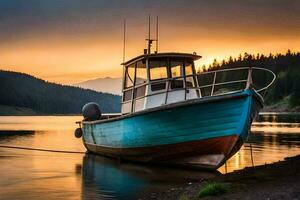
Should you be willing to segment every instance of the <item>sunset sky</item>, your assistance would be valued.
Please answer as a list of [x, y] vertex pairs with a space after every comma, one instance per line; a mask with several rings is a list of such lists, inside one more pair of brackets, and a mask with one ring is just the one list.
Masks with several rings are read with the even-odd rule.
[[189, 53], [196, 52], [204, 57], [198, 62], [197, 66], [211, 63], [213, 58], [222, 59], [231, 55], [236, 56], [240, 53], [282, 53], [289, 49], [296, 51], [300, 51], [300, 1], [294, 0], [208, 0], [163, 0], [159, 1], [141, 0], [48, 0], [0, 0], [0, 69], [24, 72], [51, 81], [67, 84], [71, 84], [100, 77], [121, 77], [122, 69], [120, 65], [122, 61], [123, 19], [127, 19], [127, 47], [126, 58], [128, 59], [141, 54], [146, 46], [147, 22], [149, 12], [153, 17], [153, 30], [156, 14], [160, 19], [160, 51], [185, 52]]

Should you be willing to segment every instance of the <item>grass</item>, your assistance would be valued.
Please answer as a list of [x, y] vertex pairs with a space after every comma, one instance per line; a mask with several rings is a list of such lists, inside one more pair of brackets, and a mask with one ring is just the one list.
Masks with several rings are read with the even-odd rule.
[[199, 198], [209, 196], [215, 196], [227, 193], [228, 192], [228, 188], [223, 184], [214, 182], [209, 183], [205, 184], [201, 190], [199, 191], [198, 196]]
[[190, 198], [186, 195], [184, 194], [180, 196], [179, 199], [180, 200], [190, 200]]
[[293, 110], [294, 107], [296, 107], [296, 106], [292, 106], [291, 101], [291, 96], [289, 96], [291, 95], [287, 96], [276, 102], [270, 101], [272, 102], [268, 102], [268, 99], [267, 102], [266, 108], [271, 110], [286, 111], [284, 110], [290, 111], [288, 110]]

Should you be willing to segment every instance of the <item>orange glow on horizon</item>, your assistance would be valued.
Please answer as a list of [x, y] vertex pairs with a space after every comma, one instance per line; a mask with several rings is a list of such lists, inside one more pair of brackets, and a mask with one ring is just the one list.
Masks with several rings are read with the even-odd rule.
[[[95, 36], [94, 38], [78, 40], [63, 40], [59, 38], [51, 38], [45, 43], [44, 38], [31, 38], [27, 40], [16, 42], [12, 44], [5, 44], [0, 47], [0, 68], [4, 70], [9, 70], [27, 73], [51, 82], [66, 84], [72, 84], [91, 79], [110, 77], [122, 77], [122, 68], [120, 64], [122, 60], [122, 37], [120, 35], [105, 39], [99, 36]], [[162, 34], [160, 45], [160, 52], [184, 52], [191, 53], [196, 52], [203, 57], [196, 62], [196, 67], [200, 67], [204, 64], [207, 66], [212, 63], [215, 58], [219, 61], [226, 59], [230, 56], [236, 57], [245, 52], [253, 54], [285, 53], [289, 49], [296, 51], [300, 49], [300, 41], [293, 38], [273, 38], [269, 39], [265, 37], [247, 38], [238, 35], [232, 36], [218, 36], [214, 35], [205, 37], [198, 37], [188, 32], [177, 35], [171, 32], [169, 38], [167, 33]], [[129, 37], [127, 44], [126, 60], [141, 54], [146, 44], [143, 39], [143, 34], [134, 40], [134, 35]]]
[[190, 53], [197, 52], [203, 58], [196, 62], [196, 66], [209, 65], [215, 58], [219, 61], [230, 56], [235, 57], [246, 52], [252, 54], [284, 53], [289, 49], [293, 51], [300, 51], [300, 26], [298, 26], [300, 19], [300, 2], [290, 2], [282, 1], [275, 3], [271, 0], [265, 1], [256, 0], [252, 2], [242, 1], [166, 1], [162, 2], [136, 1], [122, 1], [115, 3], [108, 1], [89, 1], [85, 2], [77, 1], [55, 1], [47, 0], [41, 1], [37, 4], [32, 1], [21, 3], [17, 1], [4, 0], [0, 7], [1, 14], [0, 33], [0, 69], [22, 72], [30, 74], [47, 80], [65, 84], [71, 84], [100, 77], [122, 77], [122, 69], [120, 65], [122, 61], [123, 39], [123, 21], [126, 17], [126, 60], [142, 54], [143, 49], [147, 47], [145, 39], [148, 35], [148, 13], [152, 16], [150, 26], [151, 30], [150, 37], [156, 39], [156, 31], [155, 17], [159, 15], [159, 52], [177, 52]]

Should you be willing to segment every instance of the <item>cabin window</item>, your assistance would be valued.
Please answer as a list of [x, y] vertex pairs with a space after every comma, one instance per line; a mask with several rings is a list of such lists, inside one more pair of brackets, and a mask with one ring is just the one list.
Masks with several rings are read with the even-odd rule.
[[141, 86], [137, 88], [135, 88], [134, 98], [136, 98], [140, 97], [145, 96], [146, 88], [145, 84], [144, 86]]
[[167, 67], [167, 62], [164, 60], [151, 60], [149, 61], [150, 71], [150, 80], [155, 80], [168, 78]]
[[181, 79], [177, 79], [179, 80], [171, 80], [171, 89], [175, 89], [182, 88], [184, 87], [184, 83], [182, 82], [185, 82]]
[[125, 102], [131, 100], [132, 96], [132, 91], [134, 90], [131, 89], [126, 91], [125, 91], [123, 95], [123, 102]]
[[171, 89], [183, 88], [184, 86], [184, 79], [182, 78], [177, 78], [178, 77], [183, 77], [183, 61], [172, 61], [170, 62], [171, 76], [172, 78], [176, 78], [178, 79], [175, 79], [171, 80]]
[[155, 83], [151, 84], [151, 89], [152, 91], [165, 90], [166, 88], [166, 83], [164, 82], [162, 83]]
[[194, 77], [189, 76], [191, 77], [186, 77], [186, 84], [187, 88], [194, 88], [195, 86], [195, 84]]
[[[158, 60], [151, 60], [149, 61], [150, 75], [150, 80], [157, 80], [164, 79], [168, 78], [167, 63], [167, 61], [165, 60], [160, 60], [156, 59]], [[166, 89], [166, 82], [163, 82], [159, 83], [155, 83], [151, 84], [151, 90], [154, 91], [162, 90]]]
[[147, 71], [145, 61], [139, 61], [138, 63], [137, 61], [136, 76], [136, 85], [139, 85], [147, 82]]
[[150, 74], [151, 80], [155, 80], [167, 78], [167, 67], [163, 66], [161, 67], [153, 68], [150, 70]]
[[135, 69], [135, 65], [133, 63], [131, 66], [130, 64], [127, 68], [126, 66], [125, 82], [125, 88], [128, 88], [133, 86], [134, 82]]
[[171, 61], [170, 64], [171, 70], [171, 74], [172, 78], [183, 76], [183, 62], [179, 61]]
[[193, 67], [191, 62], [187, 61], [186, 63], [185, 61], [185, 72], [186, 76], [191, 75], [193, 75]]
[[193, 72], [193, 66], [192, 62], [188, 61], [186, 61], [185, 64], [185, 75], [187, 76], [186, 79], [186, 86], [187, 88], [191, 88], [195, 87], [195, 80], [193, 76], [191, 75], [195, 74]]

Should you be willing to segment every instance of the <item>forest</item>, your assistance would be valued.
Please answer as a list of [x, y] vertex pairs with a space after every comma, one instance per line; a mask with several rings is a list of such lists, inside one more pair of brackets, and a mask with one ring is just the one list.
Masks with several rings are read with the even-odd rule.
[[0, 105], [15, 107], [29, 108], [40, 114], [80, 114], [83, 105], [89, 102], [97, 102], [100, 106], [102, 112], [120, 112], [120, 107], [121, 97], [119, 96], [106, 93], [97, 92], [92, 90], [70, 86], [66, 86], [48, 82], [34, 77], [27, 74], [7, 71], [0, 70]]
[[[284, 54], [271, 54], [267, 55], [259, 54], [254, 55], [246, 53], [240, 55], [236, 58], [230, 57], [219, 62], [215, 59], [211, 65], [207, 66], [204, 65], [200, 68], [199, 73], [203, 71], [210, 71], [219, 69], [223, 69], [245, 67], [257, 67], [269, 69], [275, 73], [277, 77], [274, 83], [267, 91], [264, 95], [266, 105], [280, 110], [288, 110], [296, 107], [299, 111], [300, 101], [300, 52], [292, 52], [289, 50]], [[263, 76], [259, 76], [253, 83], [263, 84], [266, 80]]]

